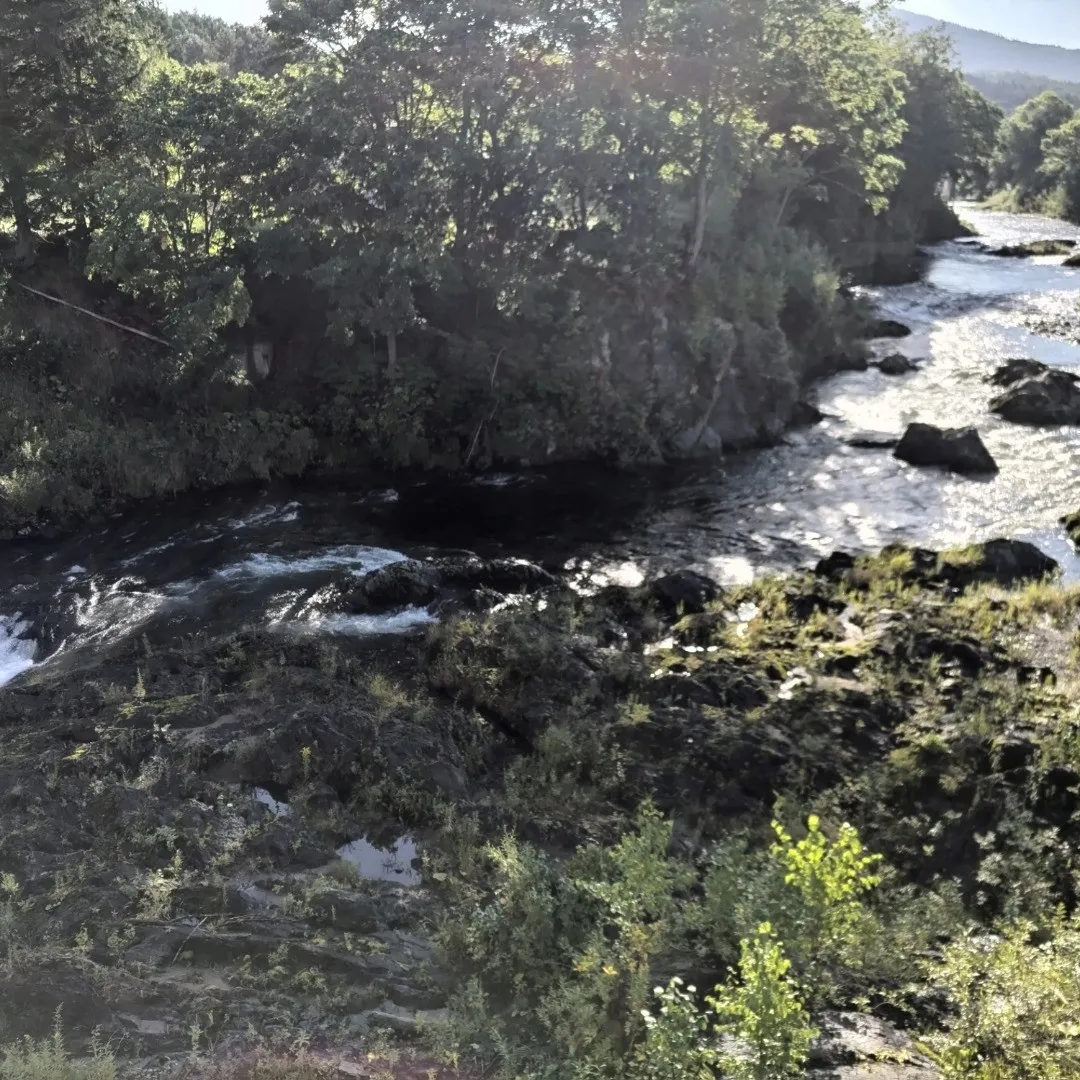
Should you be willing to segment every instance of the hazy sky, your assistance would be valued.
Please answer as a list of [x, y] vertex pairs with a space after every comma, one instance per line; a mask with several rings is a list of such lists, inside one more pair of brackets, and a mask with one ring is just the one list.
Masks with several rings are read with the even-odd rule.
[[[904, 0], [902, 5], [914, 11], [1023, 40], [1080, 48], [1080, 0]], [[164, 5], [171, 10], [193, 9], [235, 21], [254, 22], [265, 12], [265, 0], [164, 0]]]

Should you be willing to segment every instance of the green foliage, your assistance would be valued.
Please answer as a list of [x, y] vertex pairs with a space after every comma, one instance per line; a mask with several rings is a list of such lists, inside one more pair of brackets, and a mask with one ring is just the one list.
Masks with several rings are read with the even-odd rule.
[[791, 962], [787, 959], [771, 925], [763, 922], [752, 936], [742, 941], [738, 984], [719, 987], [709, 1003], [719, 1016], [718, 1028], [741, 1045], [724, 1060], [725, 1074], [737, 1080], [780, 1080], [801, 1075], [816, 1031], [810, 1025], [797, 984], [791, 974]]
[[999, 134], [999, 148], [993, 172], [995, 186], [1007, 195], [1009, 205], [1016, 209], [1037, 209], [1060, 216], [1075, 217], [1080, 214], [1080, 166], [1075, 147], [1078, 130], [1075, 106], [1052, 91], [1047, 91], [1025, 103], [1004, 121]]
[[836, 840], [832, 842], [822, 833], [819, 819], [812, 815], [807, 822], [807, 836], [796, 842], [778, 822], [773, 825], [778, 839], [771, 852], [785, 869], [785, 883], [798, 893], [801, 903], [784, 935], [810, 975], [829, 959], [840, 959], [853, 940], [863, 914], [862, 897], [882, 880], [872, 871], [881, 863], [881, 856], [866, 854], [855, 829], [847, 824], [842, 825]]
[[117, 1069], [114, 1057], [104, 1048], [96, 1047], [88, 1058], [74, 1059], [67, 1053], [57, 1017], [57, 1031], [51, 1038], [36, 1042], [28, 1039], [0, 1049], [0, 1080], [116, 1080]]
[[[265, 29], [245, 31], [206, 17], [153, 13], [134, 0], [17, 0], [0, 15], [0, 69], [18, 72], [0, 91], [0, 219], [14, 220], [19, 254], [29, 257], [41, 232], [67, 244], [75, 299], [111, 305], [167, 338], [173, 349], [149, 353], [119, 413], [131, 416], [149, 399], [193, 412], [295, 411], [320, 440], [324, 463], [461, 466], [595, 456], [634, 461], [782, 426], [807, 382], [855, 347], [861, 316], [838, 291], [843, 271], [872, 264], [881, 246], [909, 254], [936, 219], [940, 178], [978, 175], [987, 112], [939, 45], [906, 43], [847, 0], [743, 0], [505, 6], [466, 1], [451, 18], [432, 0], [273, 1]], [[20, 463], [7, 479], [25, 506], [51, 507], [47, 468]], [[264, 335], [281, 348], [270, 380], [242, 361], [247, 347]], [[91, 379], [107, 400], [116, 384]]]
[[658, 987], [654, 990], [655, 1006], [644, 1013], [645, 1034], [629, 1068], [629, 1076], [636, 1080], [711, 1080], [720, 1057], [711, 1042], [710, 1015], [698, 1006], [693, 985], [685, 989], [682, 980], [676, 977], [665, 987]]
[[971, 934], [950, 944], [933, 975], [950, 994], [957, 1014], [947, 1034], [930, 1038], [947, 1080], [1025, 1080], [1034, 1076], [1046, 1080], [1070, 1080], [1080, 1074], [1080, 1024], [1076, 1008], [1080, 997], [1080, 926], [1075, 919], [1058, 918], [1042, 930], [1029, 923], [1012, 924], [999, 935]]
[[624, 1060], [641, 1035], [652, 982], [652, 962], [673, 939], [679, 912], [676, 892], [690, 882], [687, 869], [668, 856], [672, 826], [647, 807], [639, 817], [636, 829], [613, 847], [586, 846], [563, 868], [530, 847], [509, 839], [487, 850], [489, 874], [471, 908], [449, 918], [442, 931], [442, 942], [450, 957], [473, 972], [474, 984], [459, 1002], [459, 1015], [474, 1018], [473, 1039], [501, 1056], [512, 1069], [536, 1070], [553, 1061], [588, 1059], [600, 1069]]

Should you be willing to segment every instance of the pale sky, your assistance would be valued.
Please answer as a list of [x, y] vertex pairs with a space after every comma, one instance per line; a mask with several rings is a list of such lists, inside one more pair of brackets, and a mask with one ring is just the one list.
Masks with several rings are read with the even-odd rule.
[[[990, 31], [1021, 40], [1080, 48], [1080, 0], [903, 0], [902, 6], [919, 13]], [[171, 10], [191, 9], [239, 22], [254, 22], [266, 12], [266, 0], [163, 0], [165, 7]]]

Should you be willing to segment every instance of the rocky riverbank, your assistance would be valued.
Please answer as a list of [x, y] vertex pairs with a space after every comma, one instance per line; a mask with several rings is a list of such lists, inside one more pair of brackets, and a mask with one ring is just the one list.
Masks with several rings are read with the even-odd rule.
[[[897, 547], [865, 559], [836, 554], [812, 572], [727, 591], [693, 573], [677, 573], [636, 588], [609, 586], [585, 594], [538, 568], [471, 561], [403, 564], [312, 600], [337, 611], [428, 602], [445, 616], [427, 635], [360, 647], [260, 632], [189, 635], [166, 649], [138, 640], [35, 669], [0, 691], [4, 890], [0, 1018], [2, 1038], [47, 1034], [58, 1006], [72, 1047], [85, 1047], [96, 1029], [124, 1059], [188, 1054], [194, 1038], [220, 1049], [245, 1045], [252, 1029], [283, 1043], [300, 1036], [328, 1046], [388, 1031], [393, 1039], [449, 1046], [463, 1028], [469, 978], [499, 980], [475, 951], [476, 919], [500, 893], [487, 844], [508, 835], [564, 867], [569, 856], [621, 842], [647, 802], [674, 825], [671, 853], [688, 875], [679, 909], [688, 911], [718, 847], [742, 836], [750, 853], [766, 846], [770, 820], [850, 822], [887, 867], [873, 903], [877, 940], [831, 971], [824, 1007], [872, 1012], [919, 1034], [949, 1025], [923, 960], [947, 941], [1003, 917], [1047, 918], [1057, 904], [1075, 904], [1075, 841], [1080, 838], [1080, 765], [1073, 732], [1079, 596], [1052, 583], [1053, 563], [1029, 545], [1003, 542], [940, 554]], [[674, 937], [648, 961], [651, 981], [675, 973], [717, 981], [733, 958], [735, 927]], [[564, 963], [528, 941], [501, 951], [502, 965]]]

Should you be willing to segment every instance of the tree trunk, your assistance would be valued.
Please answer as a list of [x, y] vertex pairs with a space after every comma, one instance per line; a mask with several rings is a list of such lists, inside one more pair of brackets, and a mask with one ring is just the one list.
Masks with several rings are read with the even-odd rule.
[[387, 374], [390, 379], [394, 378], [396, 372], [398, 356], [397, 339], [396, 332], [392, 330], [387, 333], [387, 352], [388, 356], [387, 365]]
[[28, 200], [28, 192], [25, 177], [20, 170], [16, 169], [8, 180], [7, 189], [16, 226], [16, 258], [27, 263], [33, 261], [36, 251], [36, 239], [33, 229]]

